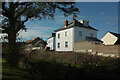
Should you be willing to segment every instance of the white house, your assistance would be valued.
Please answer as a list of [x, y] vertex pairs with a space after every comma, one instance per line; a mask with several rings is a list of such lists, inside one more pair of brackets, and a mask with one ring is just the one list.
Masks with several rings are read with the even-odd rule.
[[111, 45], [120, 44], [120, 34], [115, 33], [111, 32], [107, 32], [101, 39], [102, 42], [103, 40], [103, 44], [107, 45]]
[[47, 42], [47, 46], [48, 48], [49, 46], [50, 50], [55, 50], [55, 33], [52, 33], [50, 37], [49, 37]]
[[89, 21], [85, 20], [79, 20], [79, 21], [74, 19], [74, 20], [70, 22], [69, 23], [66, 19], [65, 22], [64, 26], [56, 30], [55, 29], [56, 35], [56, 37], [55, 44], [56, 42], [55, 46], [56, 44], [55, 48], [56, 46], [56, 51], [74, 51], [74, 42], [83, 41], [90, 41], [94, 43], [102, 43], [101, 41], [97, 39], [97, 32], [98, 30], [90, 26], [89, 25]]

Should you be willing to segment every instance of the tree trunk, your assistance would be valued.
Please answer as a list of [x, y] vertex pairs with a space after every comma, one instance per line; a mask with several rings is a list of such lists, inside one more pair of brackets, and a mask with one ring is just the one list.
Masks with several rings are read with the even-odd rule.
[[15, 24], [14, 20], [10, 20], [9, 26], [8, 37], [8, 52], [7, 59], [8, 63], [12, 66], [15, 66], [16, 68], [17, 64], [18, 60], [17, 61], [18, 57], [17, 55], [18, 55], [17, 51], [16, 40], [15, 27], [14, 28]]
[[10, 10], [11, 8], [10, 12], [11, 10], [11, 18], [10, 16], [9, 20], [8, 31], [9, 29], [8, 34], [8, 49], [7, 62], [12, 66], [16, 67], [18, 63], [19, 59], [19, 54], [18, 56], [19, 52], [18, 54], [18, 49], [16, 45], [16, 35], [15, 31], [16, 33], [15, 26], [15, 17], [14, 19], [15, 12], [13, 3], [10, 4]]
[[15, 60], [16, 54], [16, 50], [17, 52], [16, 47], [16, 37], [13, 30], [10, 30], [8, 33], [8, 52], [7, 59], [8, 63], [12, 66], [16, 66], [16, 58]]

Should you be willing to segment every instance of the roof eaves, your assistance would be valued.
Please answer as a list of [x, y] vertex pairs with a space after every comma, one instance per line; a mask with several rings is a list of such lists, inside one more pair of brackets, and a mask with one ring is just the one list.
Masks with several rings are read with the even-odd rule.
[[110, 33], [119, 38], [120, 38], [120, 34], [118, 33], [110, 32], [109, 30], [109, 34]]
[[105, 33], [100, 39], [101, 40], [108, 32], [109, 34], [109, 31]]
[[86, 37], [88, 38], [92, 41], [95, 41], [104, 42], [96, 38], [92, 37]]

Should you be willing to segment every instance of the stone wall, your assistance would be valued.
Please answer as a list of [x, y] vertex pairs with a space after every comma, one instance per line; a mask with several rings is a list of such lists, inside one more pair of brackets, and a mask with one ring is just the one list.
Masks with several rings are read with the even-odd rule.
[[74, 51], [77, 52], [85, 52], [86, 53], [87, 52], [91, 54], [96, 54], [106, 56], [116, 57], [114, 56], [119, 57], [120, 55], [120, 45], [107, 45], [99, 44], [95, 44], [87, 41], [83, 41], [81, 42], [75, 42], [74, 45]]

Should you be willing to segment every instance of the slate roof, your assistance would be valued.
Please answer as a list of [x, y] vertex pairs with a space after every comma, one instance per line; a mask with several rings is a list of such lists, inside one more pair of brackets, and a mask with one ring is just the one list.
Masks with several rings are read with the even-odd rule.
[[86, 37], [88, 41], [93, 41], [102, 42], [104, 42], [96, 38], [92, 37]]
[[90, 26], [82, 26], [84, 25], [77, 20], [72, 20], [74, 21], [68, 22], [68, 26], [66, 27], [64, 26], [56, 30], [55, 31], [55, 32], [66, 29], [76, 26], [79, 27], [81, 27], [94, 30], [98, 31], [98, 30]]
[[110, 33], [117, 37], [118, 39], [115, 44], [120, 44], [120, 34], [119, 33], [109, 32]]
[[36, 46], [40, 44], [42, 44], [44, 47], [47, 43], [47, 42], [43, 40], [41, 40], [37, 41], [34, 45]]
[[37, 46], [37, 47], [41, 44], [43, 46], [44, 46], [48, 43], [42, 39], [38, 37], [34, 38], [25, 42], [28, 44], [32, 44], [32, 46], [35, 46], [33, 47]]
[[35, 38], [34, 38], [30, 40], [26, 41], [26, 43], [36, 42], [40, 40], [43, 40], [38, 37]]

